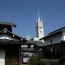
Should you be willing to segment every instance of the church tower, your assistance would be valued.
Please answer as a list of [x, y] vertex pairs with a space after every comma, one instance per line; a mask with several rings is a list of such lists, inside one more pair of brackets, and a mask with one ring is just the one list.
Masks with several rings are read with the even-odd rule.
[[38, 15], [36, 23], [36, 37], [40, 38], [39, 39], [44, 37], [44, 32], [42, 19], [40, 17], [38, 12]]

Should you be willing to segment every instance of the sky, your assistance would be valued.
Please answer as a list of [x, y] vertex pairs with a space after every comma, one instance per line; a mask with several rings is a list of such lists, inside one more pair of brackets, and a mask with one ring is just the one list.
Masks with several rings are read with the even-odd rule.
[[15, 24], [16, 24], [17, 27], [15, 28], [13, 28], [13, 33], [25, 38], [26, 36], [27, 38], [28, 33], [33, 37], [37, 36], [36, 35], [36, 21], [38, 14], [38, 10], [39, 8], [39, 13], [42, 20], [43, 21], [44, 31], [45, 36], [49, 33], [60, 28], [64, 27], [65, 25], [65, 0], [0, 0], [0, 21], [3, 22], [11, 22]]

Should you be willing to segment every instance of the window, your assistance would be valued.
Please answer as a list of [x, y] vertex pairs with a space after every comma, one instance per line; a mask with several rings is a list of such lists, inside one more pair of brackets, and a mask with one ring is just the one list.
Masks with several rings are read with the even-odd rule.
[[51, 42], [52, 44], [52, 39]]
[[42, 27], [38, 27], [41, 29], [42, 29]]
[[42, 31], [39, 32], [42, 33]]

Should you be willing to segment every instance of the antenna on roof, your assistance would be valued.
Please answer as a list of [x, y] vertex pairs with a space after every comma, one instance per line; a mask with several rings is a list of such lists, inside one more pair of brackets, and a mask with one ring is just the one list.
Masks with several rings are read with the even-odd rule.
[[14, 21], [14, 15], [13, 17], [13, 23]]

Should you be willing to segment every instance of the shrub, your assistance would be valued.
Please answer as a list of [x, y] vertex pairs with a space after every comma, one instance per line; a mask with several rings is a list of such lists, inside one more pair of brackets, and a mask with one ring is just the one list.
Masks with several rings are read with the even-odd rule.
[[60, 61], [65, 62], [65, 55], [62, 55], [60, 59]]
[[39, 61], [37, 65], [48, 65], [44, 62], [43, 62]]
[[39, 56], [34, 55], [29, 59], [28, 64], [29, 65], [37, 65], [39, 60], [38, 57]]
[[28, 64], [29, 65], [46, 65], [48, 64], [44, 61], [40, 61], [39, 57], [35, 55], [34, 55], [29, 59]]

